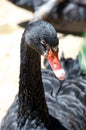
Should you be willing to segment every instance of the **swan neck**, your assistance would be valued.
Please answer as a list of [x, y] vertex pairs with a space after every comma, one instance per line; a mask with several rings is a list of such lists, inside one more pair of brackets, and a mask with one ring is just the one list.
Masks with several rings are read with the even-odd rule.
[[39, 119], [41, 119], [47, 126], [48, 124], [48, 111], [47, 106], [45, 101], [44, 92], [41, 76], [41, 68], [40, 57], [39, 53], [32, 49], [33, 48], [28, 47], [28, 45], [24, 43], [21, 43], [21, 56], [20, 73], [19, 90], [19, 118], [21, 118], [23, 123], [27, 118], [28, 118], [32, 116], [33, 119], [33, 114], [33, 113], [37, 113], [35, 114], [34, 115], [35, 115], [39, 117]]

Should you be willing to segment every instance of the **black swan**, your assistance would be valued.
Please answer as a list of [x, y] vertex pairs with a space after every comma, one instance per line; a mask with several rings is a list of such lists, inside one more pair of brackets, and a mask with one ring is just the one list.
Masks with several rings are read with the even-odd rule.
[[[21, 49], [21, 57], [20, 76], [20, 80], [19, 93], [10, 109], [9, 109], [7, 114], [4, 118], [1, 125], [1, 130], [47, 130], [45, 129], [52, 130], [85, 130], [86, 128], [86, 77], [82, 72], [78, 63], [78, 59], [74, 60], [68, 60], [66, 61], [63, 57], [62, 62], [65, 69], [66, 71], [68, 67], [71, 71], [71, 75], [73, 70], [73, 73], [75, 69], [77, 73], [73, 76], [68, 77], [66, 80], [58, 81], [57, 76], [56, 72], [55, 74], [49, 69], [45, 69], [40, 72], [40, 56], [38, 52], [36, 51], [36, 47], [40, 50], [44, 50], [42, 52], [47, 48], [48, 52], [47, 53], [41, 53], [46, 55], [45, 56], [48, 60], [53, 59], [48, 57], [47, 54], [52, 55], [51, 49], [56, 54], [58, 41], [56, 37], [56, 33], [53, 29], [51, 25], [46, 22], [42, 21], [37, 21], [32, 23], [31, 23], [25, 31], [22, 38]], [[43, 85], [45, 94], [46, 101], [46, 103], [44, 98], [42, 85], [42, 81], [43, 81]], [[36, 31], [36, 37], [33, 36]], [[34, 44], [39, 46], [34, 46], [35, 45], [30, 43], [36, 43]], [[41, 81], [41, 75], [40, 77], [42, 71], [42, 79]], [[71, 64], [72, 62], [72, 71], [71, 69]], [[40, 39], [39, 37], [43, 38], [45, 39]], [[65, 75], [62, 70], [62, 72], [64, 74], [63, 78]], [[62, 79], [60, 76], [58, 78]], [[51, 63], [52, 68], [53, 70], [53, 67]], [[40, 44], [40, 40], [42, 41]], [[34, 61], [36, 61], [35, 65]], [[48, 116], [48, 112], [49, 110], [49, 114]], [[47, 102], [47, 107], [46, 105]]]
[[[31, 23], [27, 26], [22, 36], [21, 45], [21, 55], [20, 72], [19, 91], [17, 96], [16, 97], [14, 102], [8, 111], [1, 124], [0, 129], [1, 130], [53, 130], [51, 129], [56, 130], [67, 130], [60, 124], [59, 120], [58, 122], [51, 116], [49, 116], [47, 107], [44, 95], [43, 85], [41, 75], [41, 70], [40, 57], [42, 53], [47, 59], [48, 59], [55, 74], [59, 79], [63, 79], [65, 77], [65, 73], [60, 64], [59, 61], [57, 53], [58, 53], [57, 47], [58, 45], [58, 40], [56, 31], [52, 25], [44, 21], [40, 20]], [[54, 58], [54, 56], [55, 57], [55, 61]], [[57, 71], [58, 69], [58, 73]]]
[[42, 19], [44, 19], [46, 16], [48, 19], [48, 15], [49, 17], [53, 17], [53, 20], [57, 20], [59, 16], [62, 16], [64, 20], [68, 20], [77, 21], [86, 20], [86, 0], [81, 0], [83, 1], [79, 0], [36, 0], [38, 1], [32, 0], [8, 0], [10, 1], [18, 6], [25, 8], [34, 12], [34, 14], [35, 18]]

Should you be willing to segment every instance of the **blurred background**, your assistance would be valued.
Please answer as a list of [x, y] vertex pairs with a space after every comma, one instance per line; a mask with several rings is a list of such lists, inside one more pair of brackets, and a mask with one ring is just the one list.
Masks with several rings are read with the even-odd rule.
[[[21, 37], [24, 30], [24, 28], [20, 26], [19, 27], [19, 23], [32, 20], [34, 16], [32, 12], [29, 11], [17, 6], [13, 4], [7, 0], [0, 0], [0, 123], [7, 110], [13, 101], [17, 92], [18, 92], [19, 71], [20, 59], [20, 49]], [[59, 40], [59, 57], [63, 51], [65, 55], [65, 57], [70, 57], [75, 58], [78, 53], [81, 46], [82, 46], [83, 40], [83, 38], [84, 37], [71, 34], [68, 34], [65, 36], [64, 37], [62, 33], [58, 33]]]

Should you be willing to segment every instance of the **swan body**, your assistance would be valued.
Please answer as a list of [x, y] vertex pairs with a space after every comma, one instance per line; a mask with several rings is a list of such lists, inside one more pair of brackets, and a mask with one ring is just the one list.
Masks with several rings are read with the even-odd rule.
[[[63, 67], [65, 69], [66, 73], [66, 77], [64, 81], [57, 81], [55, 76], [53, 74], [47, 63], [48, 71], [45, 72], [47, 73], [41, 73], [43, 74], [44, 86], [45, 90], [45, 94], [47, 105], [48, 106], [50, 115], [51, 115], [57, 119], [67, 130], [85, 130], [86, 128], [86, 99], [85, 101], [86, 95], [86, 77], [82, 72], [80, 68], [78, 56], [74, 61], [72, 58], [65, 59], [63, 56], [61, 59], [62, 68]], [[51, 79], [49, 75], [53, 75]], [[47, 77], [46, 79], [44, 78]], [[58, 87], [55, 86], [57, 85]]]

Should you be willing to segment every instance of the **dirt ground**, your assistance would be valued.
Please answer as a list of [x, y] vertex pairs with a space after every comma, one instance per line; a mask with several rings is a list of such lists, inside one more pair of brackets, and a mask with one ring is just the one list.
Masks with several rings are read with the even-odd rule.
[[[0, 0], [0, 123], [7, 110], [13, 101], [15, 96], [18, 91], [18, 82], [19, 72], [20, 54], [20, 43], [22, 34], [24, 29], [18, 26], [18, 23], [22, 22], [26, 20], [30, 20], [33, 18], [33, 14], [30, 12], [15, 6], [16, 5], [14, 5], [6, 0]], [[60, 50], [59, 55], [61, 55], [61, 52], [64, 51], [65, 55], [65, 57], [71, 57], [75, 58], [78, 53], [78, 52], [83, 41], [84, 40], [80, 37], [71, 35], [68, 35], [60, 39], [59, 52]], [[62, 34], [57, 35], [60, 37]]]

